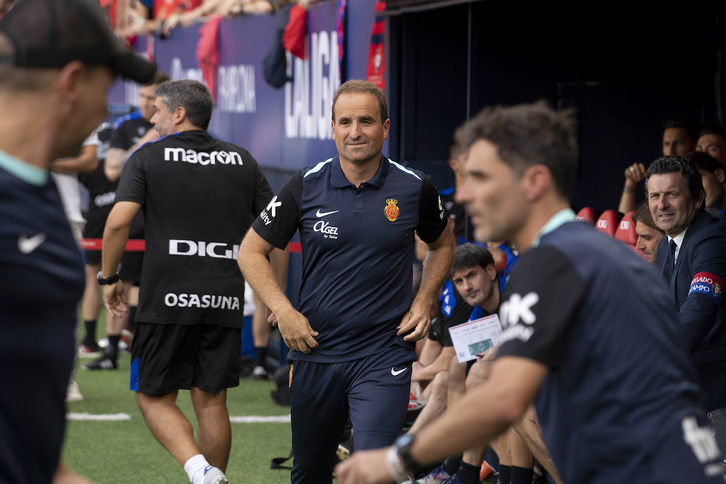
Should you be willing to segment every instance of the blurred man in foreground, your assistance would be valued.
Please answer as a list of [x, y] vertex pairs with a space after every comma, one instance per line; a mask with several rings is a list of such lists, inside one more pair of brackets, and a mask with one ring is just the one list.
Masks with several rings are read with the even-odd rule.
[[566, 113], [556, 113], [543, 103], [485, 109], [467, 125], [466, 144], [469, 148], [465, 182], [458, 199], [467, 204], [478, 240], [510, 240], [522, 253], [502, 298], [499, 315], [503, 328], [502, 343], [488, 380], [419, 434], [401, 436], [391, 448], [357, 453], [337, 468], [341, 484], [383, 483], [404, 478], [423, 466], [477, 444], [486, 443], [517, 421], [534, 400], [546, 443], [564, 482], [610, 483], [615, 482], [723, 482], [719, 448], [706, 424], [694, 370], [682, 349], [663, 280], [622, 244], [576, 221], [567, 201], [574, 183], [578, 155], [574, 120]]
[[[65, 397], [74, 357], [77, 308], [84, 286], [83, 260], [64, 213], [56, 186], [48, 177], [48, 168], [53, 160], [78, 155], [83, 142], [107, 115], [105, 95], [119, 72], [140, 82], [148, 80], [156, 69], [121, 46], [105, 22], [98, 5], [86, 0], [22, 0], [0, 20], [0, 221], [0, 315], [0, 372], [3, 376], [3, 390], [0, 394], [0, 483], [51, 482], [58, 466], [65, 427]], [[66, 482], [83, 482], [65, 466], [61, 464], [58, 477]]]

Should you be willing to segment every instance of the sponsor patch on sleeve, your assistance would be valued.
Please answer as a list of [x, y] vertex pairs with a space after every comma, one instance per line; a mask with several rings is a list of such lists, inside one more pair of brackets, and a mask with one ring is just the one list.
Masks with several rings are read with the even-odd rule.
[[705, 272], [698, 272], [694, 277], [690, 285], [689, 296], [694, 293], [704, 294], [714, 300], [717, 304], [720, 303], [723, 297], [724, 283], [715, 275]]
[[444, 289], [439, 299], [441, 303], [441, 308], [443, 315], [450, 318], [456, 305], [456, 297], [454, 293], [454, 288], [452, 282], [447, 280], [444, 284]]

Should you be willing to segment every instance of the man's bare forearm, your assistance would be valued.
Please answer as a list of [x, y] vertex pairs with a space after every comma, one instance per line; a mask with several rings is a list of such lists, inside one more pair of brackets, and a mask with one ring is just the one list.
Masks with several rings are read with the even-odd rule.
[[117, 272], [118, 265], [125, 250], [126, 243], [129, 235], [131, 223], [140, 206], [131, 202], [121, 202], [115, 205], [108, 217], [103, 236], [102, 255], [102, 277], [107, 278], [114, 276]]
[[151, 129], [127, 150], [125, 150], [118, 148], [108, 148], [106, 155], [106, 159], [104, 168], [104, 172], [106, 176], [110, 181], [114, 181], [120, 178], [124, 167], [129, 158], [142, 146], [148, 142], [158, 139], [158, 134], [155, 129]]
[[117, 148], [110, 148], [107, 152], [105, 161], [104, 170], [105, 175], [111, 182], [119, 179], [123, 170], [125, 163], [134, 151], [130, 150], [124, 151]]
[[275, 248], [269, 253], [270, 262], [275, 280], [282, 291], [284, 291], [286, 286], [286, 280], [289, 257], [289, 247], [282, 250]]
[[81, 151], [77, 157], [55, 160], [51, 166], [52, 171], [59, 173], [67, 174], [84, 173], [92, 172], [98, 167], [98, 160], [96, 152], [97, 146], [95, 145], [87, 145], [82, 147]]
[[107, 278], [114, 276], [117, 272], [118, 265], [124, 252], [125, 246], [128, 239], [129, 229], [121, 227], [112, 227], [107, 225], [104, 231], [102, 257], [102, 277]]
[[[476, 388], [455, 404], [439, 419], [423, 429], [411, 449], [412, 458], [421, 464], [433, 463], [446, 457], [488, 442], [514, 423], [525, 412], [546, 374], [546, 367], [531, 360], [505, 358], [494, 363], [499, 368], [493, 368], [491, 377], [482, 385]], [[488, 410], [482, 412], [482, 407]]]
[[444, 347], [442, 351], [436, 359], [429, 365], [423, 368], [419, 374], [419, 378], [423, 381], [430, 381], [440, 372], [448, 371], [450, 363], [455, 354], [453, 347]]
[[428, 244], [428, 251], [423, 264], [422, 281], [416, 298], [416, 302], [422, 302], [426, 307], [430, 307], [433, 302], [438, 295], [441, 287], [449, 273], [453, 259], [455, 248], [455, 241], [450, 230], [446, 229], [434, 244]]
[[[250, 285], [255, 293], [274, 314], [278, 314], [286, 310], [294, 309], [283, 292], [284, 286], [281, 288], [270, 263], [266, 257], [273, 251], [274, 247], [259, 236], [254, 230], [250, 229], [241, 244], [238, 256], [238, 263], [245, 279]], [[278, 266], [277, 259], [283, 257], [281, 254], [272, 255], [274, 265]]]

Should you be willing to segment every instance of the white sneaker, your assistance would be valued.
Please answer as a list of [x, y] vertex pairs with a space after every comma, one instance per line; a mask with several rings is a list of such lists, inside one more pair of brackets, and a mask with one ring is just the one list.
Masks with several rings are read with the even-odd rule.
[[266, 369], [262, 366], [255, 366], [252, 373], [252, 378], [256, 380], [269, 380], [270, 376]]
[[227, 484], [228, 481], [224, 473], [219, 469], [215, 467], [211, 466], [207, 466], [204, 471], [204, 477], [203, 484]]
[[80, 391], [79, 387], [75, 380], [71, 380], [68, 386], [66, 400], [67, 403], [75, 402], [79, 402], [84, 400], [84, 398]]

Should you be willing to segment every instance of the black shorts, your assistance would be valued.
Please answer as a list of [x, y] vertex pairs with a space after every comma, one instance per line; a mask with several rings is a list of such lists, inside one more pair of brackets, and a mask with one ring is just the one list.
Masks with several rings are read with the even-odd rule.
[[[121, 280], [125, 282], [131, 282], [136, 285], [140, 283], [144, 252], [136, 252], [128, 251], [123, 254], [118, 270]], [[84, 259], [86, 265], [100, 265], [102, 262], [102, 251], [96, 250], [84, 250]]]
[[121, 280], [125, 282], [130, 282], [137, 286], [141, 279], [141, 273], [143, 264], [144, 252], [138, 251], [127, 251], [123, 254], [119, 268], [119, 275]]
[[223, 389], [238, 386], [241, 354], [241, 329], [230, 328], [209, 324], [186, 325], [180, 324], [156, 324], [139, 322], [136, 330], [132, 347], [132, 359], [130, 375], [130, 389], [149, 394], [167, 394], [179, 389], [189, 389], [196, 387], [208, 393], [217, 394]]
[[102, 258], [101, 259], [102, 252], [98, 250], [84, 250], [84, 259], [86, 265], [97, 265], [101, 264]]

